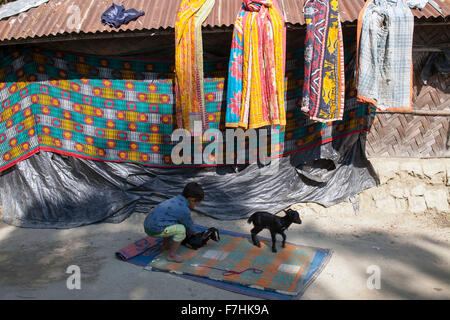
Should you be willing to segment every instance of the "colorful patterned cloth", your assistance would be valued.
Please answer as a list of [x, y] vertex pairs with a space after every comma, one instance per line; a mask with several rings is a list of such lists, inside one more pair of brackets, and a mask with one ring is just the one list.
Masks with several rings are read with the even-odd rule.
[[136, 241], [117, 251], [115, 254], [117, 258], [123, 261], [128, 261], [149, 251], [153, 253], [155, 252], [160, 253], [159, 249], [161, 248], [162, 239], [147, 236]]
[[[28, 48], [2, 58], [0, 68], [0, 172], [40, 151], [49, 151], [76, 157], [104, 161], [130, 162], [151, 166], [171, 167], [176, 166], [204, 166], [221, 164], [220, 159], [212, 156], [210, 162], [174, 164], [171, 157], [172, 151], [177, 142], [171, 142], [171, 136], [174, 131], [174, 107], [175, 97], [173, 85], [174, 61], [148, 60], [84, 55], [57, 51], [44, 51], [37, 48]], [[270, 156], [277, 157], [327, 143], [345, 136], [368, 130], [374, 113], [367, 105], [356, 103], [356, 92], [351, 75], [350, 61], [355, 54], [353, 38], [347, 38], [346, 55], [347, 76], [346, 109], [342, 120], [328, 124], [311, 121], [297, 106], [301, 100], [301, 87], [303, 80], [303, 56], [304, 50], [302, 46], [287, 53], [286, 68], [287, 85], [285, 94], [287, 107], [286, 126], [272, 125], [271, 130], [279, 133], [279, 142], [271, 142], [267, 149], [275, 151]], [[227, 73], [227, 58], [204, 61], [205, 77], [204, 81], [206, 116], [210, 128], [223, 129], [225, 114], [223, 108], [226, 97], [224, 90]], [[245, 148], [246, 154], [257, 152], [249, 147]], [[224, 145], [228, 142], [224, 133]]]
[[[215, 287], [245, 295], [257, 297], [262, 299], [279, 300], [290, 300], [294, 298], [299, 298], [306, 289], [312, 284], [326, 264], [326, 260], [327, 252], [323, 250], [324, 256], [317, 255], [314, 259], [303, 285], [303, 290], [296, 296], [282, 294], [270, 291], [266, 291], [258, 289], [220, 281], [216, 281], [211, 279], [184, 274], [174, 274], [177, 276], [210, 285]], [[157, 256], [161, 254], [161, 245], [162, 239], [153, 238], [149, 237], [145, 237], [134, 242], [122, 249], [116, 252], [117, 259], [139, 266], [145, 267], [151, 263]], [[241, 234], [224, 230], [220, 230], [220, 235], [227, 235], [249, 237], [249, 235]], [[205, 231], [207, 227], [195, 225], [198, 230]], [[259, 240], [269, 240], [262, 237]], [[151, 271], [149, 267], [144, 269]]]
[[183, 0], [179, 9], [175, 26], [175, 54], [176, 58], [175, 67], [176, 113], [177, 126], [193, 132], [195, 120], [201, 122], [203, 130], [208, 129], [208, 123], [206, 117], [203, 80], [204, 80], [203, 61], [203, 49], [201, 29], [202, 24], [209, 14], [214, 5], [215, 0]]
[[357, 83], [358, 101], [369, 103], [381, 110], [410, 110], [412, 106], [412, 78], [413, 74], [412, 53], [412, 46], [414, 23], [414, 17], [408, 5], [401, 0], [369, 0], [360, 12], [358, 20], [358, 45], [359, 51], [358, 56]]
[[182, 246], [177, 253], [185, 259], [185, 263], [174, 263], [166, 260], [167, 253], [162, 253], [146, 267], [147, 270], [171, 272], [176, 274], [190, 275], [238, 285], [293, 296], [298, 296], [313, 282], [327, 264], [332, 255], [332, 250], [326, 249], [302, 246], [286, 243], [285, 248], [281, 248], [278, 241], [278, 253], [273, 253], [271, 249], [271, 241], [261, 241], [261, 247], [254, 246], [245, 235], [232, 235], [221, 231], [221, 238], [219, 242], [210, 241], [206, 246], [194, 251]]
[[269, 125], [286, 125], [286, 118], [284, 90], [285, 53], [285, 43], [286, 39], [284, 17], [275, 0], [268, 0], [256, 1], [244, 0], [236, 19], [233, 36], [229, 67], [226, 122], [227, 127], [257, 128]]
[[339, 15], [338, 0], [309, 0], [305, 6], [305, 17], [307, 28], [305, 42], [305, 75], [303, 89], [302, 111], [309, 115], [312, 120], [323, 122], [327, 122], [341, 120], [344, 112], [345, 89], [344, 60], [343, 41], [341, 25]]

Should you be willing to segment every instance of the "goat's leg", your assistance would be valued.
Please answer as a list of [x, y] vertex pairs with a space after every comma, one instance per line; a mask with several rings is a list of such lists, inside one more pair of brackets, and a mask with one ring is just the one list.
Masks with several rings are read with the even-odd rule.
[[284, 232], [282, 232], [280, 233], [283, 239], [282, 242], [282, 248], [285, 248], [286, 236]]
[[272, 252], [277, 252], [276, 247], [276, 232], [270, 231], [271, 232], [272, 244]]
[[254, 227], [251, 231], [251, 236], [253, 244], [258, 247], [261, 247], [259, 239], [258, 240], [257, 235], [263, 228], [258, 227]]

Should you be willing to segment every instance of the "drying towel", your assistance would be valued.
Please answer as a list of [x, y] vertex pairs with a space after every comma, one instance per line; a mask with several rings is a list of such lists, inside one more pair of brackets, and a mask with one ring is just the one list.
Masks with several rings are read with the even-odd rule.
[[275, 0], [256, 1], [244, 0], [235, 23], [230, 57], [227, 96], [226, 127], [258, 128], [269, 125], [286, 125], [285, 99], [284, 93], [285, 89], [284, 77], [285, 71], [285, 50], [286, 34], [284, 17]]
[[101, 18], [102, 24], [107, 25], [111, 27], [119, 28], [122, 24], [126, 24], [131, 21], [136, 19], [141, 16], [145, 14], [143, 11], [138, 11], [135, 9], [131, 9], [125, 10], [125, 7], [123, 5], [119, 6], [113, 3], [102, 15]]
[[412, 44], [414, 24], [414, 17], [409, 7], [401, 0], [369, 0], [359, 14], [357, 36], [358, 43], [357, 92], [358, 101], [370, 103], [381, 110], [412, 109], [412, 75]]
[[305, 17], [307, 28], [305, 42], [305, 71], [303, 88], [302, 111], [308, 114], [311, 119], [322, 122], [329, 122], [343, 119], [345, 91], [344, 58], [342, 30], [339, 15], [339, 8], [337, 0], [309, 0], [305, 6]]
[[183, 0], [178, 11], [175, 27], [175, 81], [176, 103], [176, 116], [178, 128], [183, 128], [187, 130], [193, 131], [195, 121], [201, 122], [203, 131], [209, 128], [207, 121], [203, 85], [204, 74], [203, 73], [203, 48], [201, 30], [202, 24], [209, 14], [215, 4], [215, 0]]

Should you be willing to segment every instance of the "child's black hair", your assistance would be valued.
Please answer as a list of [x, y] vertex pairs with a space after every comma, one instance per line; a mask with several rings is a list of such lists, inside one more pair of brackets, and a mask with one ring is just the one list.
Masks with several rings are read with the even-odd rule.
[[203, 189], [199, 184], [195, 182], [190, 182], [192, 183], [188, 183], [185, 187], [182, 194], [185, 198], [191, 197], [197, 200], [202, 201], [204, 198], [204, 193]]

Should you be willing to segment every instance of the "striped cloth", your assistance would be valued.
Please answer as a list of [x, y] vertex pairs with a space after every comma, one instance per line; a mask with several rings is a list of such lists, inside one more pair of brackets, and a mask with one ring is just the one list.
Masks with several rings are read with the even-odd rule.
[[214, 6], [215, 0], [183, 0], [178, 11], [175, 27], [175, 79], [176, 101], [176, 113], [177, 127], [192, 131], [194, 122], [197, 121], [201, 122], [203, 130], [208, 129], [204, 95], [204, 87], [203, 82], [204, 78], [203, 65], [203, 49], [201, 29], [201, 25], [207, 17]]
[[234, 128], [241, 127], [245, 129], [262, 127], [269, 125], [286, 125], [285, 99], [284, 95], [285, 45], [286, 39], [284, 17], [275, 0], [264, 0], [256, 1], [244, 0], [242, 7], [237, 16], [235, 24], [230, 56], [227, 101], [226, 126]]
[[414, 19], [410, 9], [402, 0], [369, 0], [360, 12], [358, 20], [358, 44], [357, 91], [358, 101], [369, 103], [382, 110], [393, 109], [412, 109], [412, 67], [412, 44], [414, 24]]
[[170, 272], [179, 275], [187, 275], [214, 280], [281, 294], [289, 296], [299, 296], [313, 282], [327, 264], [333, 253], [331, 249], [304, 246], [287, 243], [285, 248], [280, 248], [280, 242], [276, 243], [279, 248], [277, 253], [271, 252], [271, 242], [266, 240], [261, 243], [261, 247], [254, 246], [245, 235], [228, 233], [221, 230], [221, 238], [219, 242], [209, 241], [207, 245], [197, 250], [192, 250], [182, 246], [177, 253], [185, 259], [185, 263], [176, 263], [166, 260], [167, 253], [162, 253], [146, 267], [146, 270]]
[[159, 250], [161, 246], [161, 239], [153, 237], [146, 236], [146, 237], [140, 239], [136, 241], [117, 251], [115, 254], [117, 258], [123, 261], [127, 261], [143, 254], [149, 251], [154, 252], [160, 252]]
[[305, 41], [305, 74], [303, 88], [302, 111], [309, 115], [312, 120], [323, 122], [330, 122], [342, 119], [344, 111], [345, 89], [344, 62], [344, 54], [342, 30], [339, 15], [339, 8], [337, 0], [309, 0], [305, 6], [305, 20], [307, 25], [307, 29]]

